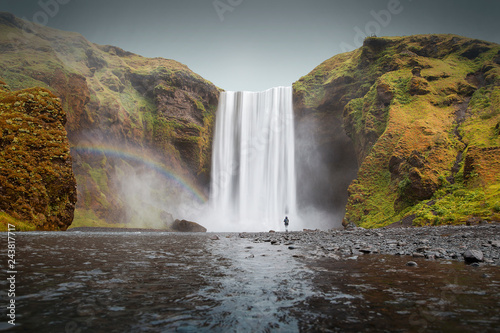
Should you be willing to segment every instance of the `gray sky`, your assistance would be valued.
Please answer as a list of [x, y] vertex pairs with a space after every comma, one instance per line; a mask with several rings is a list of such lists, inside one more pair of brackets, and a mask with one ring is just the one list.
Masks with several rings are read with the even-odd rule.
[[452, 33], [485, 40], [500, 43], [500, 1], [496, 0], [276, 0], [148, 0], [143, 1], [119, 0], [0, 0], [0, 11], [8, 11], [20, 17], [62, 30], [79, 32], [90, 41], [99, 44], [110, 44], [147, 57], [160, 57], [177, 60], [225, 90], [264, 90], [274, 86], [290, 85], [325, 60], [336, 54], [360, 46], [364, 35], [395, 36], [431, 33]]

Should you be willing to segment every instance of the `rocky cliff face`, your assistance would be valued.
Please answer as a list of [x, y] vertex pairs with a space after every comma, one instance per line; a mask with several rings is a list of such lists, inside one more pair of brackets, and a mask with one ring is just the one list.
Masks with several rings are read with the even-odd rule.
[[[78, 202], [76, 216], [76, 225], [102, 225], [106, 222], [129, 222], [134, 219], [141, 219], [137, 212], [127, 210], [127, 198], [122, 197], [123, 192], [129, 194], [138, 189], [127, 188], [124, 183], [132, 178], [137, 179], [140, 170], [152, 165], [158, 170], [169, 174], [171, 179], [178, 178], [189, 187], [202, 191], [207, 188], [209, 179], [212, 131], [219, 92], [218, 88], [176, 61], [159, 58], [145, 58], [116, 47], [92, 44], [79, 34], [60, 31], [25, 22], [7, 13], [0, 13], [0, 48], [2, 55], [0, 62], [0, 75], [14, 90], [35, 86], [44, 87], [61, 99], [62, 106], [67, 112], [67, 129], [74, 161], [74, 169], [78, 183]], [[180, 196], [171, 180], [161, 184], [163, 177], [157, 174], [157, 179], [150, 181], [157, 187], [147, 192], [155, 197]], [[155, 208], [154, 220], [162, 213], [160, 209]]]
[[[422, 35], [418, 36], [386, 38], [367, 38], [362, 48], [330, 58], [294, 84], [294, 102], [300, 124], [317, 118], [320, 130], [316, 135], [319, 142], [326, 143], [321, 155], [327, 158], [338, 158], [346, 163], [346, 169], [357, 170], [357, 175], [348, 188], [348, 199], [344, 223], [352, 223], [366, 227], [377, 227], [399, 222], [416, 225], [464, 223], [468, 221], [500, 219], [500, 170], [499, 166], [500, 86], [500, 45], [451, 35]], [[335, 178], [341, 176], [334, 165], [329, 164], [329, 173]], [[357, 163], [345, 155], [342, 150], [355, 153]], [[341, 147], [333, 145], [340, 140]], [[334, 195], [329, 198], [334, 203]], [[351, 139], [346, 141], [345, 134]]]
[[60, 100], [49, 91], [42, 88], [33, 88], [11, 92], [4, 82], [0, 82], [0, 230], [7, 230], [7, 223], [15, 224], [17, 230], [66, 230], [73, 220], [76, 198], [76, 182], [72, 169], [72, 161], [65, 127], [66, 115], [61, 106]]

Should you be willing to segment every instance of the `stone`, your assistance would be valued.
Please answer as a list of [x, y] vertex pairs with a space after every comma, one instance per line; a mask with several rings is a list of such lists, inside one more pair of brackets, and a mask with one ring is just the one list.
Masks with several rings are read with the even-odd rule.
[[211, 240], [219, 240], [219, 237], [216, 235], [212, 235], [208, 238]]
[[489, 241], [490, 244], [494, 247], [500, 248], [500, 240], [492, 240], [494, 241]]
[[195, 222], [184, 220], [179, 220], [177, 218], [171, 226], [171, 230], [177, 232], [205, 232], [208, 230], [207, 229]]
[[482, 251], [479, 250], [469, 249], [465, 251], [463, 255], [465, 263], [469, 263], [481, 262], [484, 260], [484, 256], [482, 252]]
[[369, 246], [365, 247], [361, 249], [359, 249], [359, 252], [366, 253], [377, 253], [378, 251], [379, 250], [372, 246]]
[[419, 265], [414, 261], [408, 261], [406, 264], [406, 266], [415, 267]]

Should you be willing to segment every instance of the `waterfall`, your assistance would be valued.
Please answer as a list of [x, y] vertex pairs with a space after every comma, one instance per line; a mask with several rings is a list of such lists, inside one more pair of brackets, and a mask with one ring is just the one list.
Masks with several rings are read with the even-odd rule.
[[261, 92], [221, 92], [216, 118], [212, 163], [211, 200], [212, 208], [216, 213], [218, 221], [217, 229], [229, 231], [244, 230], [252, 231], [283, 230], [283, 218], [288, 215], [293, 229], [293, 218], [296, 214], [296, 182], [294, 152], [294, 128], [291, 87], [277, 87]]

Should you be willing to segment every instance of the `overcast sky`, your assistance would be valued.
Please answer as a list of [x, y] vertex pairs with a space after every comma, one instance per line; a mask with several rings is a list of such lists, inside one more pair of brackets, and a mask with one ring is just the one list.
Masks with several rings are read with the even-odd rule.
[[160, 57], [177, 60], [225, 90], [264, 90], [274, 86], [290, 85], [325, 60], [336, 54], [361, 46], [363, 35], [394, 36], [434, 33], [451, 33], [500, 43], [500, 1], [496, 0], [267, 0], [151, 0], [147, 1], [115, 0], [0, 0], [0, 11], [8, 11], [20, 17], [58, 29], [79, 32], [91, 42], [114, 45], [147, 57]]

